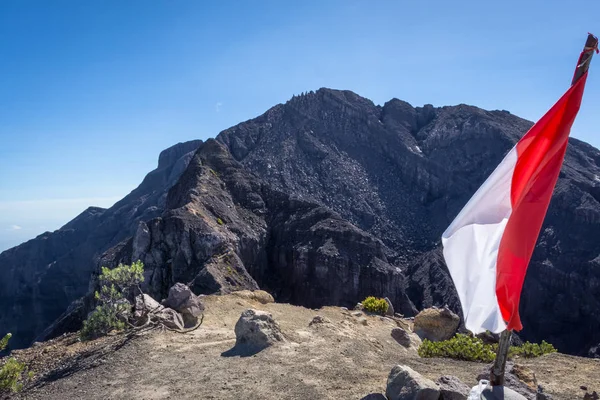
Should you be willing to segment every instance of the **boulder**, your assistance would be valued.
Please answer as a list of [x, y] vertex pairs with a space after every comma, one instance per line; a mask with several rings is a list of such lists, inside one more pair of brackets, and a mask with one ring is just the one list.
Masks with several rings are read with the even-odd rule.
[[395, 312], [394, 313], [394, 308], [389, 298], [385, 297], [385, 299], [384, 299], [388, 305], [388, 308], [385, 314], [387, 316], [394, 316]]
[[428, 339], [432, 341], [440, 341], [447, 340], [453, 337], [459, 327], [460, 319], [458, 315], [446, 308], [429, 308], [420, 312], [414, 319], [414, 330], [421, 339]]
[[253, 290], [255, 291], [247, 290], [239, 290], [241, 291], [236, 291], [232, 293], [232, 294], [245, 299], [257, 301], [263, 304], [274, 303], [274, 299], [272, 295], [267, 292], [263, 290]]
[[269, 293], [263, 290], [256, 290], [252, 293], [254, 294], [254, 298], [259, 302], [263, 304], [274, 303], [275, 301], [272, 295]]
[[165, 308], [158, 312], [154, 314], [157, 320], [168, 328], [180, 330], [184, 329], [184, 322], [182, 317], [179, 313], [172, 309], [168, 308]]
[[411, 340], [410, 335], [407, 331], [402, 328], [398, 327], [391, 329], [391, 336], [401, 345], [408, 348], [411, 344]]
[[235, 326], [236, 342], [236, 347], [255, 351], [259, 351], [274, 344], [285, 340], [279, 326], [270, 313], [252, 309], [243, 311]]
[[456, 377], [454, 376], [443, 376], [438, 379], [437, 384], [439, 385], [441, 394], [440, 400], [467, 400], [469, 393], [471, 389], [465, 384]]
[[182, 283], [177, 283], [170, 288], [168, 296], [163, 302], [164, 305], [177, 311], [182, 314], [185, 328], [196, 325], [200, 316], [202, 316], [204, 309], [204, 307], [199, 297], [194, 294], [188, 286]]
[[142, 323], [146, 321], [146, 315], [151, 312], [158, 312], [166, 308], [159, 303], [150, 296], [146, 294], [141, 294], [135, 297], [134, 312], [133, 316], [136, 323]]
[[438, 400], [440, 396], [440, 391], [437, 385], [432, 381], [424, 377], [407, 366], [397, 365], [392, 368], [387, 381], [386, 396], [388, 400]]
[[[507, 361], [505, 368], [505, 387], [510, 389], [518, 393], [526, 399], [535, 400], [537, 396], [537, 387], [533, 389], [525, 382], [521, 381], [515, 373], [515, 364], [511, 361]], [[482, 379], [488, 380], [490, 377], [490, 372], [493, 364], [490, 364], [478, 375], [477, 379], [478, 381]], [[517, 370], [525, 376], [526, 367], [518, 367]]]
[[383, 394], [379, 393], [373, 393], [369, 394], [360, 399], [361, 400], [387, 400], [385, 396]]

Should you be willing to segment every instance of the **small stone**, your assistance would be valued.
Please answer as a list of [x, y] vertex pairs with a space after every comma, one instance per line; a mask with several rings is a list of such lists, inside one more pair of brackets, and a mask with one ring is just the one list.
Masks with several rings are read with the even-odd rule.
[[343, 312], [347, 312], [349, 311], [347, 307], [340, 307], [340, 310]]
[[361, 324], [365, 326], [369, 325], [368, 324], [368, 322], [366, 318], [362, 317], [363, 318], [357, 318], [359, 319], [357, 321]]
[[587, 386], [581, 385], [580, 388], [582, 390], [587, 391], [588, 390]]
[[311, 326], [317, 324], [330, 323], [330, 320], [324, 317], [318, 315], [316, 316], [315, 316], [309, 324], [309, 326]]
[[360, 317], [364, 314], [362, 312], [358, 311], [357, 312], [353, 312], [352, 315], [352, 316], [356, 317]]
[[409, 347], [411, 343], [411, 339], [409, 333], [405, 330], [399, 327], [398, 327], [391, 329], [391, 336], [401, 345], [408, 348]]

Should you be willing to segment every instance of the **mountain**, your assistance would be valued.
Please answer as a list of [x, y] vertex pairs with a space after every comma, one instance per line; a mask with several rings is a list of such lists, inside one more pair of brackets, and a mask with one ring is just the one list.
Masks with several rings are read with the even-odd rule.
[[160, 154], [158, 167], [147, 175], [141, 184], [128, 195], [109, 209], [90, 207], [74, 219], [55, 232], [47, 232], [21, 245], [0, 253], [0, 336], [10, 331], [14, 335], [11, 345], [17, 347], [26, 346], [49, 325], [66, 310], [70, 303], [84, 295], [88, 289], [91, 274], [97, 264], [97, 259], [100, 254], [132, 234], [138, 221], [151, 219], [161, 214], [163, 210], [167, 192], [185, 169], [194, 152], [200, 145], [202, 141], [193, 141], [174, 145]]
[[[504, 111], [488, 111], [465, 105], [437, 108], [430, 105], [416, 107], [394, 98], [381, 107], [349, 91], [321, 89], [291, 99], [268, 110], [265, 114], [221, 132], [217, 137], [201, 144], [183, 173], [168, 190], [163, 209], [148, 218], [124, 221], [119, 239], [94, 250], [96, 264], [109, 266], [140, 259], [146, 264], [146, 289], [155, 297], [164, 298], [169, 287], [177, 281], [188, 283], [196, 293], [225, 293], [242, 288], [265, 288], [279, 300], [314, 308], [329, 304], [351, 306], [368, 295], [389, 297], [397, 311], [409, 316], [424, 307], [446, 304], [459, 313], [461, 307], [441, 254], [440, 234], [516, 142], [533, 124]], [[600, 243], [596, 239], [600, 234], [600, 151], [573, 138], [527, 275], [522, 297], [521, 314], [525, 328], [519, 336], [532, 341], [549, 340], [564, 353], [585, 354], [600, 343]], [[91, 298], [73, 305], [42, 337], [47, 338], [75, 328], [91, 304]], [[90, 289], [97, 284], [89, 268], [80, 274], [91, 278]], [[22, 259], [14, 256], [10, 262], [0, 262], [3, 269]], [[66, 237], [54, 239], [66, 248], [71, 247]], [[30, 286], [41, 292], [49, 285], [42, 283]], [[11, 302], [2, 288], [2, 300]]]

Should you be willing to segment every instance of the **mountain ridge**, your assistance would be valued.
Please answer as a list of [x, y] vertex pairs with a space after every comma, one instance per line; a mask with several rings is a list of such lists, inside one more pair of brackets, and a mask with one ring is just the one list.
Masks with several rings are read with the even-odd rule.
[[[468, 199], [532, 123], [502, 110], [487, 111], [469, 105], [412, 107], [409, 103], [394, 98], [380, 106], [350, 91], [319, 89], [270, 108], [264, 114], [223, 131], [200, 146], [165, 196], [165, 209], [128, 227], [129, 236], [98, 258], [107, 266], [140, 257], [149, 265], [148, 281], [159, 298], [177, 276], [202, 293], [228, 292], [234, 289], [266, 286], [278, 300], [311, 306], [330, 304], [347, 305], [368, 294], [392, 297], [396, 308], [407, 315], [423, 307], [447, 304], [460, 314], [460, 305], [440, 252], [440, 235]], [[593, 240], [600, 232], [600, 151], [584, 142], [572, 138], [557, 187], [526, 279], [521, 310], [525, 326], [524, 339], [539, 341], [545, 338], [567, 353], [585, 354], [600, 342], [600, 253], [600, 245]], [[60, 333], [63, 328], [47, 332], [49, 336]]]

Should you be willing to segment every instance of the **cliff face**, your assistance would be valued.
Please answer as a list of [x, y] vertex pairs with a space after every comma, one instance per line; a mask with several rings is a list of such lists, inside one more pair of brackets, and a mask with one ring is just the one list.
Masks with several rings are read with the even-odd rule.
[[396, 254], [375, 237], [359, 229], [326, 207], [277, 190], [247, 171], [239, 162], [235, 161], [226, 147], [215, 140], [209, 140], [201, 147], [176, 185], [170, 190], [164, 216], [139, 225], [135, 235], [128, 241], [104, 255], [102, 262], [110, 266], [139, 259], [144, 262], [146, 269], [145, 289], [155, 297], [164, 298], [169, 288], [176, 282], [185, 282], [197, 293], [227, 293], [234, 290], [266, 288], [280, 300], [317, 307], [333, 303], [352, 306], [360, 299], [377, 292], [387, 296], [400, 308], [410, 314], [415, 310], [405, 293], [407, 282], [402, 271], [389, 262]]
[[[179, 159], [186, 151], [160, 158], [176, 172], [148, 174], [145, 183], [162, 187], [159, 204], [141, 217], [125, 217], [104, 248], [89, 241], [90, 268], [81, 274], [81, 281], [89, 277], [93, 259], [101, 266], [140, 259], [146, 264], [146, 287], [155, 297], [163, 297], [174, 282], [187, 282], [196, 293], [223, 293], [242, 288], [265, 288], [279, 300], [314, 307], [329, 304], [350, 306], [369, 295], [389, 296], [397, 311], [409, 316], [422, 307], [447, 304], [458, 313], [461, 307], [441, 254], [440, 235], [517, 140], [533, 125], [505, 111], [487, 111], [464, 105], [440, 108], [416, 107], [395, 98], [381, 107], [351, 92], [320, 89], [276, 106], [257, 118], [232, 127], [200, 146], [196, 153]], [[572, 138], [566, 159], [526, 280], [522, 299], [523, 339], [552, 342], [563, 352], [585, 354], [600, 343], [600, 234], [600, 151]], [[45, 337], [76, 327], [89, 302], [75, 304]], [[132, 202], [123, 200], [110, 210], [91, 210], [72, 224], [93, 225], [108, 219], [107, 214]], [[79, 248], [80, 236], [60, 231], [52, 235], [53, 248]], [[28, 286], [41, 292], [52, 286], [44, 282]], [[20, 253], [14, 260], [27, 259]], [[135, 197], [144, 198], [142, 189]], [[76, 286], [80, 295], [86, 289]]]
[[[408, 294], [417, 307], [447, 303], [457, 311], [459, 304], [440, 251], [440, 235], [508, 151], [533, 124], [504, 111], [487, 111], [466, 105], [438, 108], [428, 106], [415, 108], [394, 98], [381, 108], [351, 92], [322, 89], [275, 107], [260, 117], [222, 132], [217, 138], [227, 145], [236, 159], [275, 188], [324, 205], [365, 231], [378, 238], [398, 255], [392, 259], [408, 276]], [[563, 351], [582, 354], [600, 341], [600, 243], [596, 239], [600, 233], [600, 151], [576, 139], [571, 139], [564, 166], [525, 282], [521, 310], [525, 329], [521, 335], [528, 340], [549, 340]]]
[[161, 214], [164, 208], [166, 193], [186, 167], [195, 149], [200, 145], [201, 141], [193, 141], [176, 145], [162, 152], [157, 169], [149, 173], [139, 187], [108, 210], [91, 206], [77, 217], [55, 232], [47, 232], [21, 245], [0, 253], [0, 336], [11, 331], [14, 335], [11, 345], [15, 347], [26, 346], [49, 325], [66, 310], [70, 303], [87, 293], [91, 274], [96, 266], [98, 255], [133, 234], [136, 222], [151, 219]]

